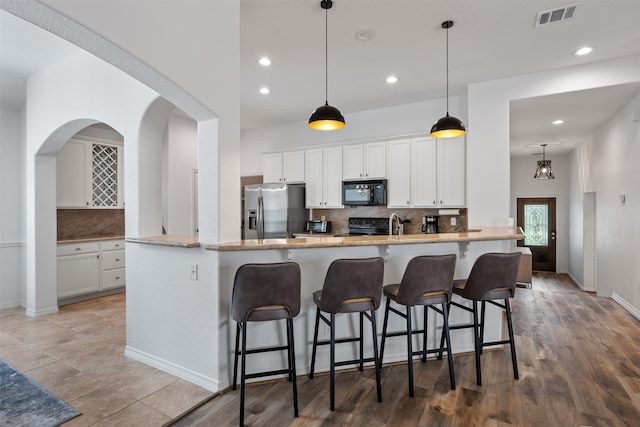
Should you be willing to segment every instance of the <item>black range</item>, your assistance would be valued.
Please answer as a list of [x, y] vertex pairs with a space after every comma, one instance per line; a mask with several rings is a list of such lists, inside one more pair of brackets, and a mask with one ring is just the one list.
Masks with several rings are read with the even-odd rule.
[[349, 233], [341, 235], [338, 237], [371, 235], [389, 235], [389, 218], [363, 217], [350, 217], [348, 223]]

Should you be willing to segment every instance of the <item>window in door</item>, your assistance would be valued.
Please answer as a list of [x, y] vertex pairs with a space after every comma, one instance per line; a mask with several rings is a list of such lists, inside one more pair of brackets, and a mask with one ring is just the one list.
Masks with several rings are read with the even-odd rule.
[[556, 236], [555, 225], [556, 198], [517, 198], [517, 224], [524, 230], [525, 236], [524, 240], [518, 242], [518, 246], [526, 246], [530, 248], [532, 253], [532, 266], [533, 270], [546, 271], [556, 271]]

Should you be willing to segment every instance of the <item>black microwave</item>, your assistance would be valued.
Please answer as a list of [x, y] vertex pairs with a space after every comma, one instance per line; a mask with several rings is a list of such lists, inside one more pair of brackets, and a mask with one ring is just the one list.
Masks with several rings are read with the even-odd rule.
[[366, 181], [343, 181], [343, 193], [342, 191], [344, 205], [366, 205], [370, 206], [377, 205], [387, 205], [387, 199], [386, 195], [387, 189], [387, 180], [368, 180]]

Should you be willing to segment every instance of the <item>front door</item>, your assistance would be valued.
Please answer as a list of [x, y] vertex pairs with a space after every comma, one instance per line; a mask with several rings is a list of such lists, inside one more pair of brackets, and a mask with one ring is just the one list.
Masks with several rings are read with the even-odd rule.
[[518, 241], [518, 246], [526, 246], [530, 248], [532, 253], [532, 270], [556, 272], [556, 198], [517, 198], [517, 225], [523, 229], [526, 236], [524, 240]]

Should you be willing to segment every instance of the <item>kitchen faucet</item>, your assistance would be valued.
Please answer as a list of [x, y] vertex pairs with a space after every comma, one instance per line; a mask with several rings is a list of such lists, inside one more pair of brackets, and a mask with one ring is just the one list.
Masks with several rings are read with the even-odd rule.
[[396, 213], [392, 213], [389, 218], [389, 235], [392, 236], [394, 228], [393, 225], [394, 219], [396, 223], [396, 234], [398, 235], [402, 235], [403, 233], [403, 227], [402, 222], [399, 217]]

